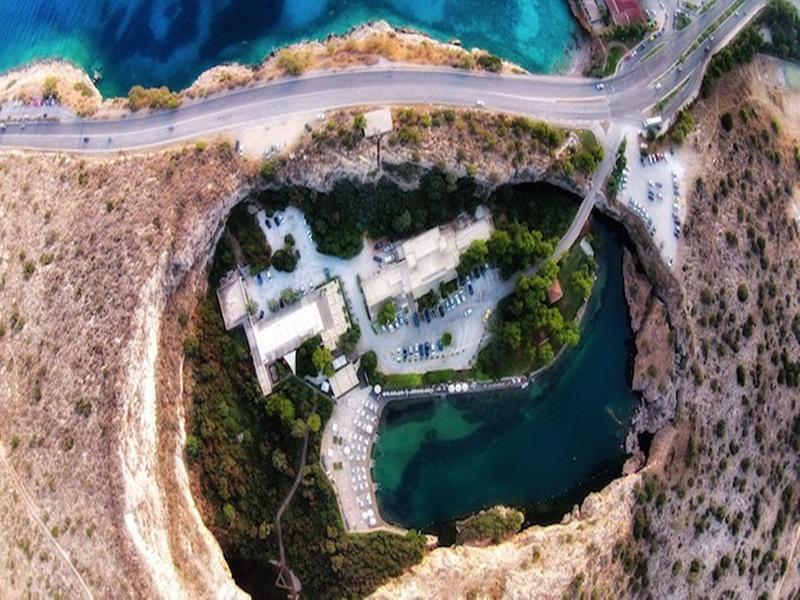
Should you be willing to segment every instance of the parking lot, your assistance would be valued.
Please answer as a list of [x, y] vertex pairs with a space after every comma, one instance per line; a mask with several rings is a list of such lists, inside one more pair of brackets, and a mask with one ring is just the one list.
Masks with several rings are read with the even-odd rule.
[[677, 257], [686, 211], [684, 169], [674, 156], [668, 153], [656, 155], [651, 153], [641, 157], [637, 138], [629, 136], [629, 141], [626, 153], [628, 167], [619, 194], [619, 199], [627, 208], [640, 217], [653, 237], [665, 262], [672, 268]]
[[[283, 273], [273, 268], [245, 279], [248, 296], [257, 303], [257, 315], [267, 316], [278, 304], [283, 290], [290, 288], [304, 295], [331, 276], [338, 277], [342, 280], [355, 319], [361, 327], [362, 337], [358, 348], [361, 352], [371, 349], [376, 352], [381, 370], [387, 373], [405, 373], [444, 369], [464, 369], [469, 367], [483, 340], [486, 329], [485, 318], [487, 309], [493, 312], [499, 300], [513, 291], [513, 283], [501, 281], [498, 270], [487, 268], [468, 279], [442, 308], [429, 311], [427, 320], [424, 311], [415, 322], [412, 312], [404, 312], [391, 328], [381, 328], [370, 323], [358, 282], [358, 276], [365, 278], [382, 268], [372, 257], [380, 253], [366, 240], [362, 252], [356, 257], [346, 260], [321, 254], [317, 251], [303, 214], [294, 207], [271, 216], [268, 225], [264, 211], [259, 211], [257, 217], [273, 251], [284, 246], [284, 237], [291, 233], [301, 257], [292, 273]], [[453, 337], [450, 346], [439, 344], [446, 331]]]
[[[436, 308], [424, 311], [415, 318], [411, 312], [400, 315], [398, 327], [392, 326], [391, 330], [379, 330], [374, 339], [372, 348], [376, 351], [381, 369], [386, 372], [395, 373], [421, 372], [442, 369], [465, 369], [469, 367], [480, 346], [486, 331], [485, 317], [487, 309], [493, 313], [499, 300], [513, 291], [513, 285], [501, 279], [498, 270], [489, 268], [477, 273], [477, 277], [470, 276], [458, 290]], [[440, 342], [446, 331], [452, 335], [452, 342], [448, 347]]]

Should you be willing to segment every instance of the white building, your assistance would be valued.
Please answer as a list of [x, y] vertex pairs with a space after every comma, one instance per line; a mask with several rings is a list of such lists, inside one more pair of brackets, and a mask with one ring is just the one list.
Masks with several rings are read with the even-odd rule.
[[374, 318], [385, 303], [391, 300], [417, 299], [436, 288], [442, 283], [457, 277], [456, 269], [461, 255], [474, 240], [486, 240], [490, 237], [493, 227], [487, 215], [477, 219], [461, 219], [453, 224], [431, 229], [400, 244], [398, 248], [399, 261], [385, 266], [376, 274], [363, 280], [361, 286], [370, 315]]
[[272, 384], [266, 366], [285, 357], [290, 368], [294, 369], [295, 361], [294, 353], [301, 344], [316, 335], [320, 335], [324, 346], [331, 350], [335, 350], [339, 337], [350, 328], [345, 301], [338, 280], [333, 280], [303, 297], [296, 303], [276, 313], [257, 321], [247, 312], [248, 299], [240, 277], [219, 288], [217, 293], [227, 330], [243, 324], [253, 358], [258, 380], [264, 394], [272, 393]]

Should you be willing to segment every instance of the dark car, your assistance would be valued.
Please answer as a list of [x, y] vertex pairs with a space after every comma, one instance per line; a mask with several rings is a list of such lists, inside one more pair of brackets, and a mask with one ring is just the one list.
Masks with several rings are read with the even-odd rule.
[[373, 256], [373, 260], [377, 263], [382, 265], [383, 261], [382, 257], [375, 255], [377, 256]]
[[477, 279], [479, 278], [481, 273], [477, 267], [475, 267], [472, 271], [472, 275], [473, 279]]
[[474, 295], [474, 289], [472, 283], [468, 284], [467, 288], [470, 295]]
[[268, 229], [271, 229], [272, 226], [269, 218], [268, 217], [265, 221], [266, 225]]
[[431, 350], [430, 342], [425, 342], [424, 349], [426, 359], [430, 354], [430, 348]]
[[445, 309], [444, 305], [440, 304], [438, 308], [439, 315], [443, 317], [445, 314]]
[[438, 340], [437, 345], [438, 349], [440, 352], [443, 351], [444, 346], [442, 340]]
[[280, 226], [281, 221], [279, 216], [275, 216], [274, 219], [275, 226], [278, 227]]
[[431, 314], [429, 309], [425, 309], [424, 316], [427, 323], [430, 323], [431, 321]]
[[416, 327], [419, 327], [420, 325], [420, 321], [419, 317], [417, 313], [414, 313], [412, 319], [413, 317], [413, 322]]
[[404, 361], [407, 360], [408, 354], [408, 352], [406, 348], [403, 348], [402, 356]]

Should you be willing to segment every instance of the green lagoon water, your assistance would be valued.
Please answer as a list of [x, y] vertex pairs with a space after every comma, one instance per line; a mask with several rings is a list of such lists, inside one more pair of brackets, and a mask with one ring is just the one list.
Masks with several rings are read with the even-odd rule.
[[602, 239], [602, 250], [598, 255], [598, 283], [582, 327], [582, 339], [578, 347], [562, 356], [559, 363], [527, 389], [475, 395], [461, 395], [392, 404], [384, 411], [375, 452], [374, 480], [379, 484], [378, 499], [383, 517], [399, 525], [441, 533], [443, 524], [500, 503], [525, 509], [528, 523], [556, 521], [591, 490], [598, 489], [620, 474], [624, 457], [623, 444], [637, 399], [630, 388], [632, 338], [622, 284], [621, 263], [621, 242], [616, 232], [594, 220], [595, 233]]

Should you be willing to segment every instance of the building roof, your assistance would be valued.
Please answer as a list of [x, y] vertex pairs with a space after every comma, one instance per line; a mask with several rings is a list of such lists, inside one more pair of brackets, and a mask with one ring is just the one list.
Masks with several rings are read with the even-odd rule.
[[555, 279], [551, 284], [547, 291], [547, 300], [548, 304], [552, 305], [560, 301], [563, 296], [563, 292], [560, 283], [558, 279]]
[[332, 392], [335, 397], [339, 397], [358, 385], [358, 381], [357, 372], [353, 364], [347, 364], [346, 366], [336, 372], [329, 380]]
[[304, 341], [316, 335], [321, 335], [323, 344], [330, 349], [334, 348], [340, 335], [347, 331], [349, 324], [347, 320], [344, 301], [337, 281], [332, 281], [302, 299], [296, 304], [282, 311], [273, 317], [256, 322], [253, 327], [259, 360], [263, 363], [269, 363], [282, 357], [299, 347]]
[[230, 330], [240, 324], [248, 317], [247, 304], [247, 297], [241, 277], [237, 277], [220, 287], [217, 291], [218, 302], [219, 302], [226, 330]]
[[393, 127], [392, 117], [390, 109], [386, 108], [372, 111], [365, 113], [364, 116], [366, 121], [365, 134], [366, 137], [371, 137], [392, 131]]
[[645, 22], [645, 18], [644, 14], [639, 4], [638, 0], [606, 0], [612, 22], [616, 25], [627, 25], [633, 23]]
[[398, 255], [405, 259], [383, 267], [376, 275], [362, 280], [362, 290], [370, 313], [374, 318], [378, 311], [388, 300], [405, 296], [420, 297], [440, 284], [457, 276], [456, 268], [461, 255], [474, 240], [490, 238], [492, 228], [491, 223], [487, 217], [459, 224], [433, 228], [400, 244], [398, 248]]

